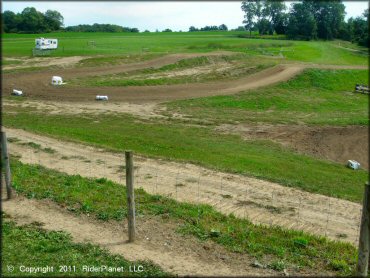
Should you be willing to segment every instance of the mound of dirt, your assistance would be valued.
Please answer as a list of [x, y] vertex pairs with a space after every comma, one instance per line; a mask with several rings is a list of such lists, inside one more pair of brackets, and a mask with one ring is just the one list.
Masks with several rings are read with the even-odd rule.
[[217, 128], [223, 132], [228, 132], [240, 134], [247, 139], [269, 139], [275, 141], [292, 148], [296, 151], [314, 156], [320, 158], [329, 160], [344, 164], [350, 159], [356, 160], [361, 163], [363, 169], [369, 169], [369, 140], [368, 127], [364, 126], [357, 126], [335, 127], [331, 126], [319, 127], [311, 127], [300, 125], [293, 126], [291, 125], [279, 125], [275, 126], [265, 125], [254, 126], [246, 125], [223, 125]]

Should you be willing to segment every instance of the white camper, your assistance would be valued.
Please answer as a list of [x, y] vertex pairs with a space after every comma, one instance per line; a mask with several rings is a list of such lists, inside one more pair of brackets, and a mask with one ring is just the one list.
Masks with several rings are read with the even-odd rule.
[[58, 39], [53, 39], [41, 38], [37, 38], [35, 41], [35, 49], [45, 50], [56, 49], [57, 49], [58, 45]]
[[62, 77], [58, 76], [53, 76], [52, 79], [51, 84], [54, 85], [62, 85], [63, 83]]

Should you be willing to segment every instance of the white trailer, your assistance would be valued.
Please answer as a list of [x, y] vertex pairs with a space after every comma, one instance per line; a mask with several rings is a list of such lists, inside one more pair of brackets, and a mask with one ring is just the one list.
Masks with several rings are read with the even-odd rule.
[[57, 49], [58, 45], [58, 39], [39, 38], [38, 38], [35, 41], [35, 49], [44, 50]]

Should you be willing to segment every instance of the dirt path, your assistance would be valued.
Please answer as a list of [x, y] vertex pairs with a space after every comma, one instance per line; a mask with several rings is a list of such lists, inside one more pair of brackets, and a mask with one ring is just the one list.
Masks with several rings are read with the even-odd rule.
[[239, 79], [227, 81], [169, 85], [147, 86], [111, 87], [75, 87], [53, 86], [49, 84], [52, 73], [40, 73], [38, 77], [21, 75], [14, 78], [8, 78], [4, 79], [3, 93], [7, 95], [15, 88], [22, 90], [27, 98], [58, 101], [74, 101], [95, 102], [95, 96], [101, 94], [109, 96], [109, 102], [116, 102], [144, 103], [153, 102], [162, 102], [171, 100], [210, 96], [234, 94], [244, 90], [254, 89], [262, 86], [266, 86], [290, 79], [304, 69], [302, 66], [292, 65], [279, 65]]
[[248, 256], [229, 252], [220, 246], [210, 241], [202, 242], [190, 236], [181, 236], [175, 232], [177, 225], [168, 221], [164, 221], [160, 218], [139, 218], [137, 236], [135, 243], [127, 243], [127, 222], [108, 222], [98, 221], [85, 215], [77, 216], [51, 202], [26, 199], [17, 195], [14, 199], [3, 201], [3, 211], [11, 217], [13, 221], [20, 225], [36, 222], [40, 223], [45, 230], [64, 231], [70, 233], [74, 242], [89, 242], [105, 248], [111, 253], [121, 255], [126, 259], [133, 261], [142, 260], [149, 260], [160, 266], [166, 271], [183, 276], [191, 274], [197, 276], [201, 275], [210, 276], [225, 275], [223, 276], [248, 275], [256, 276], [277, 275], [275, 271], [267, 269], [252, 267], [254, 259]]
[[[313, 234], [326, 235], [331, 238], [355, 243], [357, 239], [361, 208], [360, 204], [310, 193], [264, 181], [237, 175], [223, 173], [210, 170], [190, 164], [184, 164], [135, 156], [135, 164], [138, 168], [135, 173], [136, 187], [143, 187], [148, 193], [166, 195], [181, 201], [210, 204], [218, 210], [225, 213], [233, 213], [239, 217], [248, 217], [252, 222], [279, 226], [306, 231]], [[27, 163], [36, 163], [71, 174], [79, 174], [83, 176], [104, 177], [120, 183], [124, 181], [124, 172], [121, 167], [124, 163], [122, 153], [105, 152], [92, 147], [69, 142], [65, 142], [15, 129], [6, 129], [8, 136], [17, 138], [24, 142], [33, 142], [53, 149], [57, 152], [52, 154], [41, 151], [36, 152], [17, 142], [11, 143], [9, 147], [11, 154], [20, 156], [21, 161]]]
[[37, 57], [34, 58], [24, 57], [18, 59], [14, 58], [5, 58], [5, 60], [10, 60], [17, 61], [21, 62], [21, 64], [11, 65], [7, 65], [2, 67], [3, 70], [7, 70], [14, 69], [32, 67], [36, 64], [38, 68], [39, 67], [45, 67], [54, 66], [67, 67], [72, 66], [84, 59], [88, 58], [90, 57], [84, 56], [72, 56], [68, 57], [45, 57], [41, 58]]
[[306, 68], [349, 69], [359, 68], [366, 69], [366, 66], [351, 66], [321, 65], [297, 63], [293, 64], [282, 64], [239, 79], [219, 82], [212, 82], [185, 84], [150, 86], [106, 87], [97, 87], [77, 88], [62, 86], [55, 87], [50, 84], [51, 76], [56, 75], [62, 76], [67, 82], [69, 78], [83, 77], [124, 72], [147, 68], [155, 68], [174, 63], [182, 59], [187, 58], [203, 56], [222, 55], [231, 55], [236, 53], [230, 52], [215, 52], [211, 53], [172, 54], [142, 62], [121, 65], [111, 66], [50, 70], [41, 72], [37, 72], [4, 74], [3, 94], [7, 95], [15, 88], [24, 91], [25, 97], [37, 99], [60, 101], [79, 101], [94, 102], [95, 96], [101, 94], [108, 95], [111, 101], [137, 103], [160, 102], [178, 99], [183, 99], [209, 96], [233, 94], [242, 91], [270, 85], [280, 82], [288, 80], [296, 75]]

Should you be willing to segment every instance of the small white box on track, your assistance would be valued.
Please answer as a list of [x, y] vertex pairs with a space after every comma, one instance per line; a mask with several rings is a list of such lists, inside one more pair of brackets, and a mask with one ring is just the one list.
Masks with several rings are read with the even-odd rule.
[[20, 90], [13, 89], [12, 94], [13, 95], [18, 96], [22, 96], [23, 94], [24, 93]]
[[98, 95], [97, 95], [95, 99], [98, 100], [107, 101], [108, 100], [108, 96]]
[[354, 170], [356, 170], [360, 169], [360, 163], [354, 160], [348, 160], [347, 165], [348, 167]]

